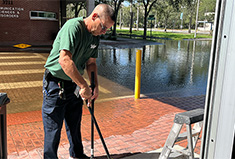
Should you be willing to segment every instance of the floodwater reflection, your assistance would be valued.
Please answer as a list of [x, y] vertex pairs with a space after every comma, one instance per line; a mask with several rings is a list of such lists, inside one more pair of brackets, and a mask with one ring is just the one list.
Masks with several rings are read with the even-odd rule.
[[211, 45], [211, 41], [184, 41], [162, 40], [163, 41], [158, 41], [164, 44], [162, 45], [148, 45], [142, 48], [123, 49], [99, 49], [99, 56], [97, 59], [98, 70], [98, 74], [113, 81], [134, 91], [135, 73], [135, 63], [136, 53], [137, 49], [142, 49], [141, 90], [141, 94], [159, 93], [168, 92], [180, 91], [182, 95], [204, 95], [206, 92], [207, 78]]

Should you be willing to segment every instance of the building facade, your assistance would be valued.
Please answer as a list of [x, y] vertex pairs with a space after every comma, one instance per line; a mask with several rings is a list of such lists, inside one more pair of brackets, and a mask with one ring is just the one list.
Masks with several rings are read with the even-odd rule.
[[60, 0], [1, 0], [0, 3], [0, 46], [7, 45], [13, 45], [21, 43], [26, 43], [30, 45], [51, 45], [59, 29], [59, 20]]

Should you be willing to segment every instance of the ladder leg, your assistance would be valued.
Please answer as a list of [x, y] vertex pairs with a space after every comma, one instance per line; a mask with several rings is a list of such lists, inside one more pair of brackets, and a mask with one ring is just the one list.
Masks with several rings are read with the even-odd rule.
[[202, 121], [200, 122], [195, 123], [195, 124], [193, 128], [193, 130], [195, 130], [201, 132], [197, 135], [193, 137], [193, 149], [195, 149], [196, 145], [197, 142], [201, 133], [202, 125], [203, 127], [203, 122]]
[[172, 128], [168, 136], [167, 140], [161, 153], [159, 159], [166, 159], [169, 157], [171, 150], [167, 147], [173, 147], [176, 140], [181, 130], [183, 124], [174, 123]]
[[192, 134], [191, 124], [187, 125], [186, 124], [187, 133], [188, 147], [188, 151], [190, 154], [189, 159], [194, 159], [194, 151], [193, 147]]

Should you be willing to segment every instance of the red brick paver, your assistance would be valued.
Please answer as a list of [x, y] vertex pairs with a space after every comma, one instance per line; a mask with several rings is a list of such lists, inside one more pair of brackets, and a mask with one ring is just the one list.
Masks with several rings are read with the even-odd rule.
[[[200, 96], [198, 97], [193, 97], [175, 98], [171, 97], [159, 98], [143, 98], [136, 100], [132, 98], [119, 99], [110, 101], [95, 103], [95, 115], [110, 153], [111, 154], [121, 154], [130, 153], [145, 152], [157, 149], [163, 146], [173, 124], [173, 120], [176, 113], [179, 113], [184, 111], [202, 107], [204, 106], [204, 96]], [[43, 126], [41, 116], [41, 111], [32, 111], [23, 113], [9, 114], [7, 116], [7, 121], [8, 125], [7, 129], [8, 159], [32, 158], [35, 159], [42, 158], [43, 150]], [[84, 109], [82, 125], [82, 132], [85, 154], [90, 155], [90, 128], [91, 118], [88, 110], [84, 105]], [[70, 157], [68, 152], [69, 146], [64, 127], [63, 126], [58, 154], [59, 154], [59, 158], [64, 159]], [[105, 154], [102, 144], [95, 129], [95, 156], [104, 156]], [[195, 152], [200, 154], [200, 141]]]

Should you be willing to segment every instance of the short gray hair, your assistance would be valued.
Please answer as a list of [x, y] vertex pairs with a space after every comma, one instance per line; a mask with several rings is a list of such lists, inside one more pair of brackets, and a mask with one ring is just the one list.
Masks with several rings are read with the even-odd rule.
[[98, 5], [97, 5], [95, 9], [102, 8], [102, 13], [101, 17], [102, 15], [105, 16], [109, 16], [114, 23], [116, 21], [116, 17], [114, 9], [109, 5], [107, 4], [100, 4]]

